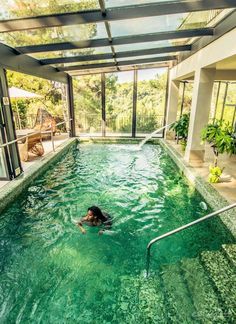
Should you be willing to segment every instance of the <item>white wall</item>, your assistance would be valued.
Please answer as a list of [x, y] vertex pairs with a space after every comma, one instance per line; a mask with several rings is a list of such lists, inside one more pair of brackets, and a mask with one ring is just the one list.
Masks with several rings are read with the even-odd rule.
[[170, 70], [170, 79], [174, 80], [177, 79], [181, 80], [186, 76], [192, 75], [195, 71], [201, 68], [208, 67], [215, 67], [214, 65], [218, 62], [230, 57], [236, 54], [236, 28], [235, 28], [219, 38], [215, 41], [211, 43], [177, 65]]

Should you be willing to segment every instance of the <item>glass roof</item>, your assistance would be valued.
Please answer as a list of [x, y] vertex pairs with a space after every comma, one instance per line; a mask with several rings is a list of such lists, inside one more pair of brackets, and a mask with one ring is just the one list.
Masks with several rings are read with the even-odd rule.
[[135, 56], [131, 57], [119, 58], [117, 60], [118, 62], [127, 61], [133, 61], [143, 59], [156, 58], [160, 57], [164, 57], [173, 56], [177, 54], [178, 53], [172, 53], [170, 54], [159, 54], [151, 55]]
[[95, 9], [99, 9], [99, 2], [96, 0], [45, 0], [2, 0], [0, 8], [0, 20], [31, 17], [43, 15], [72, 12], [88, 10]]
[[130, 44], [120, 45], [114, 46], [116, 52], [132, 51], [137, 50], [141, 50], [155, 48], [159, 48], [171, 46], [181, 45], [185, 45], [188, 39], [174, 39], [176, 40], [171, 40], [151, 42], [140, 43]]
[[110, 63], [108, 62], [114, 63], [114, 59], [109, 59], [107, 60], [88, 61], [78, 62], [68, 63], [54, 64], [51, 66], [58, 67], [62, 67], [82, 65], [91, 65], [101, 63]]
[[[146, 51], [146, 55], [138, 56], [134, 51], [153, 49], [190, 44], [198, 37], [199, 33], [195, 32], [191, 32], [192, 38], [178, 38], [178, 31], [181, 36], [180, 30], [197, 29], [208, 27], [214, 27], [227, 13], [229, 9], [223, 10], [214, 9], [214, 2], [212, 2], [212, 10], [207, 10], [199, 12], [194, 10], [199, 10], [204, 9], [204, 1], [192, 1], [194, 8], [189, 7], [189, 13], [180, 13], [176, 14], [175, 3], [185, 2], [187, 0], [119, 0], [104, 0], [106, 8], [113, 14], [107, 16], [109, 24], [105, 25], [105, 21], [102, 15], [98, 0], [1, 0], [0, 13], [0, 23], [2, 32], [0, 32], [0, 42], [12, 47], [19, 47], [51, 44], [70, 43], [74, 46], [52, 46], [53, 51], [46, 52], [48, 48], [43, 48], [44, 52], [37, 48], [38, 53], [29, 54], [32, 58], [39, 59], [67, 58], [77, 56], [108, 54], [130, 51], [134, 52], [135, 56], [131, 57], [126, 53], [127, 57], [117, 59], [120, 64], [119, 69], [122, 65], [122, 62], [129, 61], [133, 62], [140, 59], [153, 59], [164, 56], [173, 56], [179, 54], [175, 52], [147, 55], [151, 52]], [[148, 4], [159, 3], [164, 3], [169, 2], [172, 9], [169, 14], [154, 16], [148, 10], [144, 10]], [[62, 67], [63, 66], [84, 65], [101, 63], [114, 62], [114, 59], [110, 59], [111, 55], [107, 55], [108, 59], [100, 56], [100, 60], [85, 61], [62, 63], [52, 63], [52, 66]], [[145, 38], [138, 38], [138, 36], [148, 34], [163, 33], [167, 32], [164, 38], [168, 36], [168, 32], [175, 32], [176, 39], [170, 40], [155, 41], [155, 39], [159, 39], [155, 35], [147, 40], [153, 39], [154, 41], [144, 42]], [[76, 25], [71, 25], [72, 20], [66, 16], [69, 12], [88, 11], [88, 23], [85, 21], [81, 21]], [[129, 11], [133, 17], [143, 13], [144, 18], [128, 18], [122, 11], [116, 16], [116, 7], [133, 6]], [[77, 47], [77, 42], [82, 42], [81, 48], [70, 50], [59, 50], [63, 48]], [[65, 18], [55, 21], [57, 18], [52, 16], [61, 12]], [[28, 21], [28, 20], [21, 24], [20, 18], [26, 18], [29, 17], [37, 17]], [[52, 15], [48, 20], [37, 19], [43, 15]], [[108, 34], [111, 34], [112, 39], [122, 38], [109, 43]], [[8, 19], [18, 19], [17, 22], [4, 22]], [[180, 50], [191, 50], [191, 46], [188, 46]], [[101, 40], [92, 44], [91, 40]], [[16, 31], [3, 32], [8, 29]], [[93, 15], [89, 16], [91, 10], [93, 10]], [[62, 20], [65, 25], [60, 27]], [[187, 7], [181, 7], [183, 11]], [[113, 45], [113, 44], [121, 43], [121, 45]], [[92, 45], [102, 47], [91, 47]], [[195, 6], [195, 2], [200, 3]], [[137, 11], [135, 7], [140, 8]], [[55, 25], [59, 27], [52, 27]]]
[[[81, 25], [56, 27], [46, 28], [34, 29], [23, 31], [10, 32], [4, 33], [0, 33], [0, 41], [10, 46], [14, 47], [32, 45], [36, 45], [54, 43], [67, 42], [88, 41], [92, 39], [105, 38], [107, 37], [105, 26], [103, 23], [98, 23], [96, 24], [85, 24]], [[87, 47], [89, 47], [89, 42], [87, 42]]]
[[114, 0], [105, 0], [106, 6], [108, 8], [117, 7], [133, 5], [140, 5], [150, 3], [159, 3], [164, 2], [177, 1], [175, 0], [158, 0], [160, 1], [152, 0], [118, 0], [120, 1]]
[[208, 18], [211, 12], [209, 11], [205, 11], [203, 12], [197, 12], [191, 14], [191, 19], [189, 19], [189, 13], [179, 14], [166, 15], [155, 17], [148, 17], [132, 19], [122, 21], [122, 23], [119, 21], [111, 21], [110, 23], [112, 36], [115, 37], [133, 35], [160, 32], [174, 31], [180, 29], [192, 29], [201, 28], [206, 26], [208, 22]]
[[79, 56], [88, 55], [99, 54], [112, 53], [111, 49], [112, 48], [108, 46], [106, 47], [101, 47], [91, 48], [81, 49], [62, 51], [47, 52], [37, 53], [33, 53], [29, 55], [37, 59], [55, 58], [60, 57], [68, 57]]

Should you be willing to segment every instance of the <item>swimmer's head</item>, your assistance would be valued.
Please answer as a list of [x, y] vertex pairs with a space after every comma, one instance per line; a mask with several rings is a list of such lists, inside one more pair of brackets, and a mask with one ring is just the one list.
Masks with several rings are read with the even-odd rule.
[[88, 212], [87, 215], [92, 218], [96, 218], [102, 221], [106, 220], [106, 219], [102, 213], [101, 209], [99, 207], [95, 206], [92, 206], [88, 208]]
[[92, 220], [95, 216], [92, 210], [88, 209], [87, 215], [88, 219], [88, 220]]

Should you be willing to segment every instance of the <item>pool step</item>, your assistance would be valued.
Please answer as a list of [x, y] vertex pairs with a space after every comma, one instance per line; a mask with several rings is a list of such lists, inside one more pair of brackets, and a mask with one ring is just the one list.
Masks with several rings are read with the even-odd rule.
[[236, 244], [225, 244], [221, 246], [223, 247], [222, 248], [226, 256], [230, 262], [231, 262], [232, 266], [236, 268]]
[[231, 264], [224, 255], [222, 251], [207, 251], [201, 253], [201, 259], [203, 263], [209, 274], [209, 277], [212, 281], [212, 283], [219, 295], [219, 298], [224, 306], [224, 315], [227, 319], [228, 323], [236, 323], [236, 292], [235, 288], [236, 280], [236, 273]]
[[129, 276], [125, 276], [121, 278], [121, 285], [120, 294], [118, 298], [118, 300], [115, 317], [113, 317], [113, 321], [118, 323], [122, 323], [126, 324], [130, 323], [134, 323], [139, 320], [140, 315], [138, 311], [139, 311], [138, 307], [139, 299], [138, 292], [139, 294], [140, 284], [139, 279], [138, 281], [136, 277]]
[[127, 276], [121, 278], [121, 287], [120, 294], [117, 305], [117, 312], [113, 321], [117, 321], [117, 323], [131, 324], [143, 323], [147, 324], [158, 323], [168, 324], [167, 320], [165, 317], [164, 301], [160, 286], [160, 281], [156, 277], [150, 278], [144, 278], [144, 276]]
[[168, 323], [166, 315], [164, 297], [161, 289], [161, 285], [159, 277], [153, 275], [152, 277], [148, 278], [142, 278], [141, 283], [139, 294], [139, 309], [142, 315], [141, 318], [141, 323]]
[[199, 320], [203, 323], [227, 323], [227, 319], [225, 318], [222, 310], [221, 305], [213, 288], [210, 280], [207, 273], [203, 267], [199, 258], [192, 259], [182, 259], [181, 264], [183, 271], [183, 275], [185, 279], [193, 301], [196, 310], [193, 316], [193, 321], [195, 317], [195, 319]]
[[165, 296], [167, 303], [166, 308], [168, 319], [168, 323], [194, 323], [199, 323], [198, 319], [195, 321], [194, 317], [196, 312], [195, 307], [193, 303], [187, 286], [181, 271], [181, 262], [177, 262], [179, 263], [162, 266], [162, 271], [161, 275], [163, 282], [163, 288], [165, 292]]
[[199, 257], [191, 258], [185, 258], [174, 264], [166, 264], [162, 266], [159, 275], [152, 274], [147, 280], [143, 275], [137, 276], [123, 276], [121, 279], [121, 288], [113, 321], [118, 323], [131, 324], [143, 323], [147, 324], [158, 323], [164, 324], [175, 323], [202, 323], [206, 324], [210, 323], [225, 324], [236, 322], [236, 293], [235, 289], [236, 273], [234, 269], [236, 262], [236, 249], [235, 245], [230, 244], [228, 245], [223, 245], [221, 251], [203, 251]]

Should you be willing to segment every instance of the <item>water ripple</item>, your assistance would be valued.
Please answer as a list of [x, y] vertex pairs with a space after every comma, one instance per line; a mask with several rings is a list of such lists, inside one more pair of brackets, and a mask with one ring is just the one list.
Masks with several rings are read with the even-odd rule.
[[[111, 316], [116, 310], [118, 298], [122, 291], [120, 278], [140, 273], [145, 268], [145, 254], [147, 242], [152, 238], [204, 214], [201, 205], [202, 197], [189, 187], [176, 171], [176, 167], [159, 146], [145, 145], [141, 151], [135, 151], [135, 145], [85, 145], [72, 150], [58, 163], [46, 173], [43, 178], [35, 181], [14, 205], [0, 216], [0, 251], [1, 255], [0, 272], [0, 323], [58, 323], [62, 321], [87, 323], [110, 323], [114, 320]], [[92, 205], [98, 205], [113, 218], [113, 228], [98, 236], [99, 227], [86, 227], [87, 234], [83, 235], [75, 223], [87, 213], [87, 208]], [[181, 249], [172, 255], [180, 253], [191, 254], [190, 246], [196, 247], [197, 243], [206, 244], [215, 241], [214, 235], [205, 235], [206, 240], [199, 237], [205, 233], [203, 228], [195, 233], [194, 242], [191, 231], [188, 238], [188, 248], [186, 248], [186, 237], [176, 236], [176, 241], [172, 241], [173, 249], [178, 245]], [[166, 246], [159, 246], [158, 253], [159, 258], [171, 249], [168, 242]], [[107, 310], [107, 317], [102, 318], [102, 310]], [[122, 320], [117, 319], [121, 324]]]

